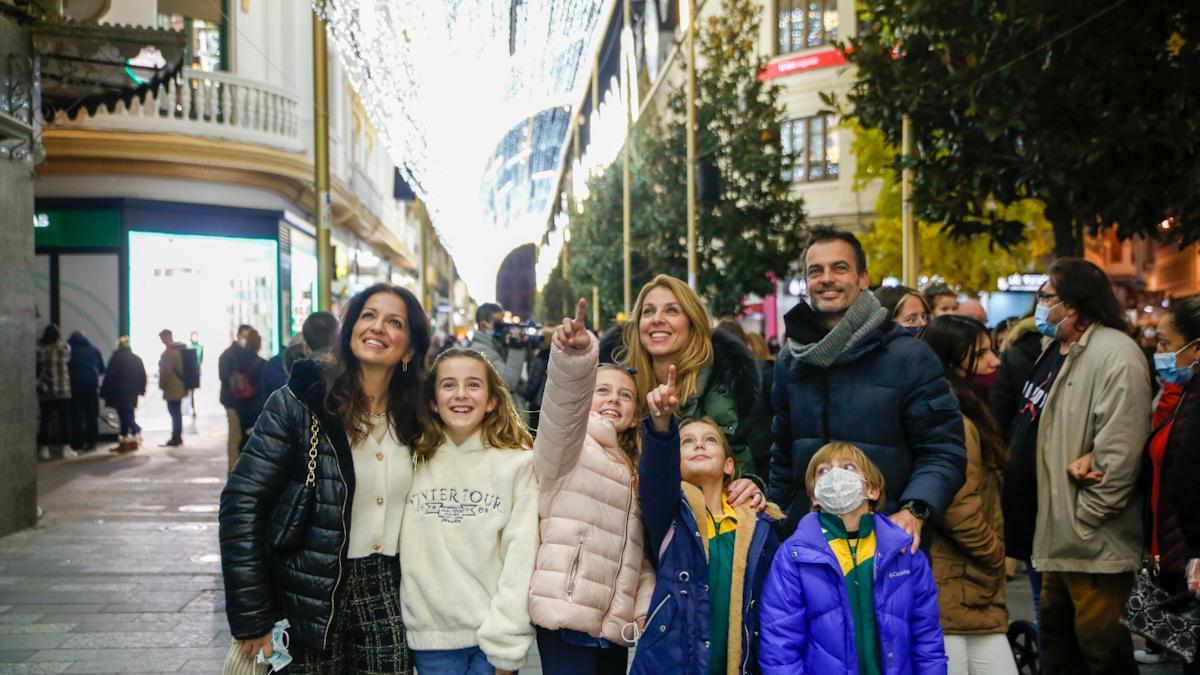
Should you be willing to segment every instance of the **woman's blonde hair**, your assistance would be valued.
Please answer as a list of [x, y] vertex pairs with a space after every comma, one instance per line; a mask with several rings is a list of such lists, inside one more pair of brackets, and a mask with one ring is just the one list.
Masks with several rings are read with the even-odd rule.
[[697, 393], [697, 381], [700, 370], [712, 362], [714, 357], [711, 336], [711, 328], [709, 315], [701, 299], [685, 282], [665, 274], [660, 274], [643, 286], [639, 293], [632, 314], [623, 329], [623, 345], [614, 350], [614, 356], [636, 370], [635, 381], [637, 385], [639, 397], [644, 397], [658, 385], [651, 357], [640, 339], [640, 321], [647, 293], [656, 288], [664, 288], [672, 292], [690, 324], [689, 340], [675, 355], [675, 365], [677, 370], [676, 389], [679, 400], [685, 403]]
[[815, 453], [808, 465], [805, 476], [806, 491], [810, 498], [813, 493], [819, 466], [824, 463], [830, 463], [837, 459], [855, 464], [863, 478], [865, 490], [878, 489], [878, 498], [869, 501], [872, 511], [879, 511], [886, 502], [885, 480], [879, 469], [860, 448], [848, 442], [834, 441], [823, 446]]
[[[474, 350], [461, 348], [451, 348], [441, 353], [434, 361], [425, 382], [425, 405], [436, 406], [436, 385], [440, 364], [454, 358], [469, 358], [484, 365], [488, 398], [496, 398], [497, 404], [492, 411], [486, 413], [481, 425], [483, 443], [490, 448], [525, 450], [532, 447], [532, 437], [513, 401], [512, 397], [495, 366], [486, 356]], [[413, 445], [413, 463], [418, 466], [430, 460], [446, 439], [445, 424], [436, 412]]]

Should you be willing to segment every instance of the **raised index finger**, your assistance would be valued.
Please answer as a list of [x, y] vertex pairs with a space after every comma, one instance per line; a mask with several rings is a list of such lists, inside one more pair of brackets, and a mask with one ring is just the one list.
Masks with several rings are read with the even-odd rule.
[[673, 394], [675, 389], [676, 377], [676, 365], [670, 365], [668, 372], [668, 379], [666, 384], [668, 389], [669, 394]]
[[576, 327], [578, 329], [583, 329], [586, 316], [587, 299], [580, 298], [577, 304], [577, 309], [575, 317]]

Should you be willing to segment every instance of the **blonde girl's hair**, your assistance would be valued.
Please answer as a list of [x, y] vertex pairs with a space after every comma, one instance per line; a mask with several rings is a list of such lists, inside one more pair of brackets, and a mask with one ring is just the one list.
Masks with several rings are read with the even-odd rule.
[[711, 337], [712, 332], [709, 314], [700, 298], [685, 282], [662, 273], [643, 286], [638, 295], [632, 314], [623, 329], [623, 345], [614, 350], [614, 357], [636, 370], [635, 376], [639, 397], [644, 397], [658, 385], [651, 356], [641, 342], [639, 327], [646, 297], [650, 291], [656, 288], [664, 288], [672, 292], [690, 324], [689, 340], [675, 356], [677, 397], [685, 403], [697, 393], [697, 381], [700, 370], [714, 359]]
[[812, 496], [817, 476], [818, 467], [822, 464], [838, 460], [851, 462], [857, 466], [864, 480], [865, 489], [878, 489], [878, 498], [870, 502], [871, 510], [878, 512], [886, 502], [886, 489], [885, 480], [880, 470], [859, 447], [847, 442], [833, 441], [820, 448], [811, 459], [806, 470], [805, 481], [807, 494]]
[[[690, 418], [683, 421], [680, 425], [680, 433], [682, 434], [683, 429], [694, 424], [703, 424], [708, 426], [715, 431], [725, 456], [724, 462], [734, 458], [726, 435], [719, 425], [713, 419], [706, 417], [699, 418]], [[723, 485], [727, 486], [739, 477], [735, 459], [733, 473], [723, 475]]]
[[[439, 367], [443, 362], [455, 358], [468, 358], [483, 364], [484, 368], [488, 397], [495, 397], [497, 404], [491, 412], [486, 413], [481, 425], [483, 443], [488, 447], [503, 449], [526, 450], [532, 447], [533, 439], [514, 403], [512, 397], [494, 364], [484, 355], [474, 350], [461, 348], [451, 348], [441, 353], [434, 361], [425, 380], [423, 405], [431, 406], [436, 405], [436, 386]], [[413, 445], [413, 463], [418, 466], [429, 461], [446, 440], [445, 424], [438, 414], [431, 414], [429, 423]]]

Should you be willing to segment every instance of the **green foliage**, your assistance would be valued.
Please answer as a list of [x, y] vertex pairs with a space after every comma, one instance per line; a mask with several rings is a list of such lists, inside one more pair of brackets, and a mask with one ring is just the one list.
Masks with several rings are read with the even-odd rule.
[[[1023, 241], [1006, 249], [983, 237], [958, 238], [945, 236], [942, 224], [918, 221], [919, 251], [922, 274], [940, 276], [947, 283], [969, 293], [996, 290], [996, 280], [1016, 272], [1037, 272], [1043, 258], [1049, 254], [1053, 239], [1050, 223], [1043, 217], [1041, 204], [1033, 200], [1023, 200], [1007, 207], [996, 207], [1003, 217], [1022, 223], [1029, 234]], [[888, 145], [879, 131], [854, 126], [853, 152], [858, 162], [853, 184], [859, 190], [876, 179], [883, 181], [876, 205], [876, 221], [860, 238], [867, 253], [873, 281], [877, 283], [888, 276], [902, 277], [901, 214], [902, 203], [899, 177], [894, 167], [897, 149]]]
[[1089, 0], [864, 0], [859, 3], [859, 35], [850, 41], [848, 58], [858, 69], [845, 114], [867, 128], [881, 130], [892, 147], [900, 145], [902, 116], [909, 113], [916, 142], [914, 200], [920, 219], [944, 223], [951, 237], [983, 236], [1002, 247], [1013, 247], [1029, 234], [1029, 224], [1003, 208], [1026, 199], [1039, 199], [1053, 227], [1058, 255], [1080, 254], [1083, 234], [1114, 225], [1120, 238], [1156, 234], [1155, 225], [1170, 215], [1178, 220], [1172, 232], [1186, 242], [1200, 239], [1200, 119], [1194, 103], [1200, 99], [1200, 4], [1192, 0], [1159, 0], [1155, 2], [1096, 3]]
[[[699, 162], [715, 164], [720, 176], [719, 195], [716, 200], [698, 205], [697, 241], [699, 286], [714, 315], [736, 313], [745, 294], [769, 294], [774, 288], [767, 272], [783, 276], [799, 251], [803, 231], [804, 213], [802, 199], [791, 194], [791, 185], [783, 176], [784, 162], [779, 133], [783, 117], [778, 86], [758, 79], [757, 75], [765, 66], [765, 57], [755, 53], [761, 18], [761, 8], [748, 0], [724, 0], [721, 11], [702, 26], [697, 46], [700, 65], [697, 78], [697, 150]], [[686, 269], [686, 248], [672, 246], [686, 236], [686, 157], [686, 97], [682, 88], [669, 93], [666, 116], [657, 134], [651, 134], [643, 153], [647, 158], [647, 170], [661, 189], [653, 190], [655, 230], [665, 234], [653, 243], [684, 257], [667, 261]], [[666, 235], [674, 223], [681, 235]]]
[[[791, 194], [790, 185], [784, 178], [779, 132], [783, 117], [778, 87], [756, 78], [766, 60], [753, 52], [759, 32], [760, 9], [749, 0], [723, 0], [721, 13], [700, 26], [697, 46], [702, 67], [697, 72], [698, 127], [697, 146], [699, 160], [716, 166], [721, 177], [717, 199], [698, 203], [697, 238], [699, 289], [714, 315], [736, 313], [745, 294], [769, 294], [773, 288], [768, 272], [783, 276], [799, 250], [804, 220], [803, 200]], [[641, 119], [634, 135], [635, 156], [632, 188], [633, 292], [658, 272], [686, 279], [686, 100], [683, 88], [671, 90], [661, 117], [652, 112]], [[623, 303], [621, 240], [622, 220], [622, 167], [620, 158], [591, 180], [581, 214], [572, 213], [569, 259], [570, 293], [589, 298], [593, 284], [600, 289], [602, 319], [610, 322]], [[554, 307], [546, 300], [547, 313]]]

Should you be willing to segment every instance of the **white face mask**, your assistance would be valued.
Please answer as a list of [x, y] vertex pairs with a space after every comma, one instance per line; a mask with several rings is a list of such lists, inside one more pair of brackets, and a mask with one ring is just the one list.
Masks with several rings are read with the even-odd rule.
[[835, 467], [818, 477], [814, 486], [814, 497], [823, 512], [839, 515], [851, 512], [860, 506], [866, 499], [862, 477], [858, 474], [845, 468]]

